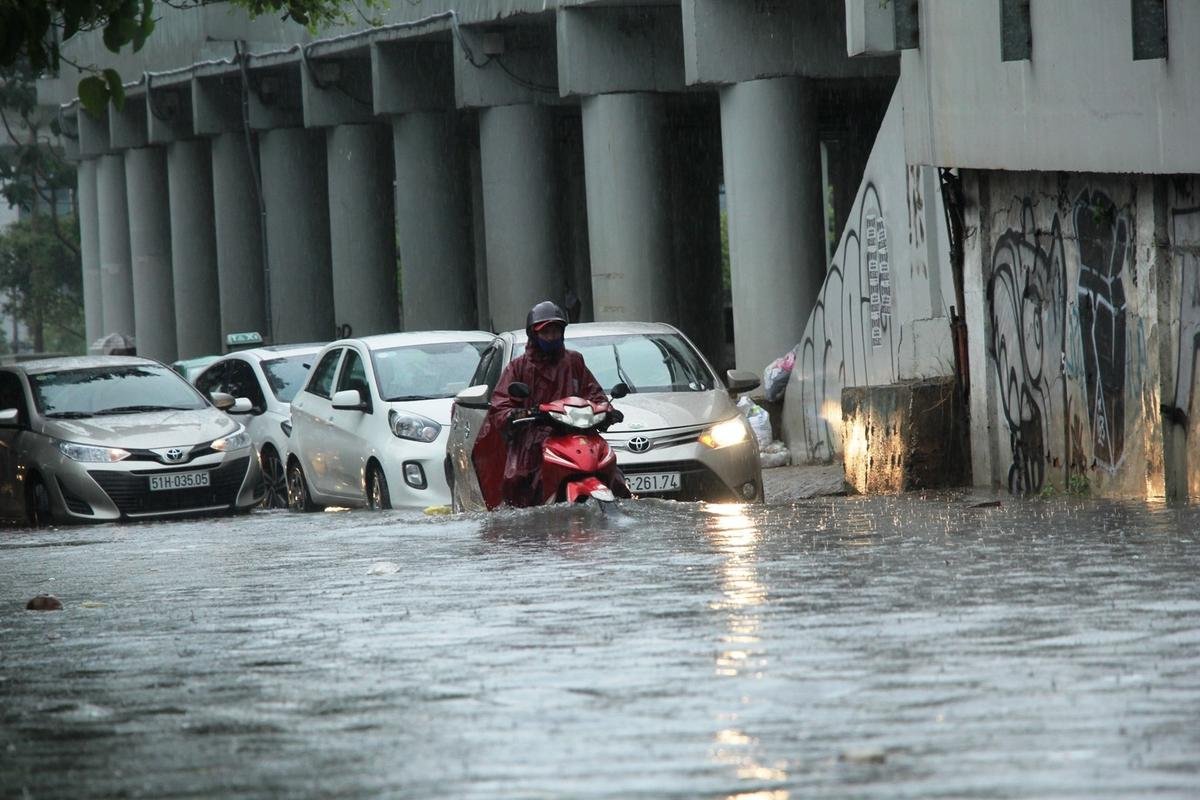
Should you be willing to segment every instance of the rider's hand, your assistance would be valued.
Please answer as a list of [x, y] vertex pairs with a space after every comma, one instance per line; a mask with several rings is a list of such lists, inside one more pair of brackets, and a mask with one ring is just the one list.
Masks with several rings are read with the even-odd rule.
[[528, 418], [534, 415], [534, 409], [516, 409], [511, 412], [508, 417], [507, 422], [510, 425], [519, 420]]
[[617, 424], [624, 421], [624, 415], [620, 410], [614, 407], [609, 410], [606, 420], [609, 424]]

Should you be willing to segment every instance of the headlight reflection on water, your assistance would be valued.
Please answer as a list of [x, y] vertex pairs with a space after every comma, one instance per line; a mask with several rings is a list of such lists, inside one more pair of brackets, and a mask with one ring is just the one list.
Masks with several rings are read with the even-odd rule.
[[[763, 677], [767, 659], [761, 644], [761, 609], [769, 598], [758, 572], [758, 550], [761, 534], [754, 520], [746, 514], [747, 507], [739, 504], [708, 504], [703, 508], [710, 516], [708, 537], [716, 552], [722, 556], [720, 585], [723, 597], [709, 605], [712, 610], [726, 613], [726, 627], [715, 662], [715, 674], [723, 679], [758, 680]], [[745, 731], [728, 725], [739, 717], [738, 713], [720, 715], [725, 726], [715, 733], [711, 752], [714, 763], [732, 768], [740, 780], [756, 782], [783, 782], [787, 780], [786, 763], [761, 764], [756, 757], [757, 740]], [[789, 800], [789, 792], [782, 790], [757, 790], [729, 795], [730, 800]], [[742, 704], [754, 702], [749, 685], [742, 690]]]

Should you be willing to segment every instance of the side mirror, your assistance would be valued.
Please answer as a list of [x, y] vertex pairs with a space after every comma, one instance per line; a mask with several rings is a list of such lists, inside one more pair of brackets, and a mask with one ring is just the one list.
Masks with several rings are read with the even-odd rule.
[[459, 391], [455, 396], [455, 404], [465, 407], [482, 409], [487, 408], [490, 394], [490, 389], [487, 384], [479, 384]]
[[513, 382], [509, 385], [508, 392], [511, 396], [520, 399], [525, 399], [529, 397], [531, 393], [530, 387], [526, 384], [522, 382]]
[[361, 411], [365, 410], [366, 405], [359, 389], [348, 389], [334, 393], [331, 399], [331, 404], [334, 409], [339, 410], [352, 410]]
[[251, 413], [254, 409], [252, 402], [248, 398], [242, 397], [238, 397], [234, 402], [232, 406], [227, 410], [227, 413], [234, 414], [242, 414]]
[[627, 396], [629, 393], [629, 386], [624, 382], [619, 382], [613, 386], [610, 392], [611, 399], [618, 399]]
[[758, 387], [761, 382], [760, 378], [754, 373], [748, 371], [732, 369], [727, 371], [727, 383], [728, 389], [731, 394], [738, 394], [750, 391]]
[[214, 406], [219, 410], [229, 412], [236, 403], [236, 399], [230, 394], [222, 392], [211, 392], [210, 398]]
[[15, 408], [0, 409], [0, 427], [17, 427], [19, 424], [19, 410]]

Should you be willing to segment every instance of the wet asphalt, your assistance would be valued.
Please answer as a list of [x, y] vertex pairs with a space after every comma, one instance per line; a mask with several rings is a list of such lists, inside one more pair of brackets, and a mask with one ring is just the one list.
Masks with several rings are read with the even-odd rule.
[[[0, 798], [221, 797], [681, 798], [1200, 797], [1200, 508], [1061, 499], [971, 509], [971, 496], [905, 496], [896, 498], [827, 498], [761, 508], [637, 501], [611, 513], [568, 507], [451, 518], [404, 512], [264, 513], [215, 520], [0, 532]], [[61, 599], [61, 611], [25, 611], [26, 600], [46, 592]]]

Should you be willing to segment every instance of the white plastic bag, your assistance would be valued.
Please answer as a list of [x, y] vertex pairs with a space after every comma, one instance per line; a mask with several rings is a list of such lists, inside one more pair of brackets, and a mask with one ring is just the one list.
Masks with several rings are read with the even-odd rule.
[[761, 467], [765, 469], [770, 468], [785, 466], [790, 463], [790, 454], [785, 443], [777, 440], [770, 443], [770, 445], [760, 451], [760, 459]]
[[767, 411], [755, 403], [748, 396], [744, 396], [737, 401], [738, 409], [747, 419], [756, 437], [760, 452], [772, 443], [772, 433], [770, 419]]
[[765, 368], [762, 383], [766, 400], [770, 402], [776, 402], [782, 399], [795, 364], [795, 352], [790, 350], [787, 354], [773, 361]]

